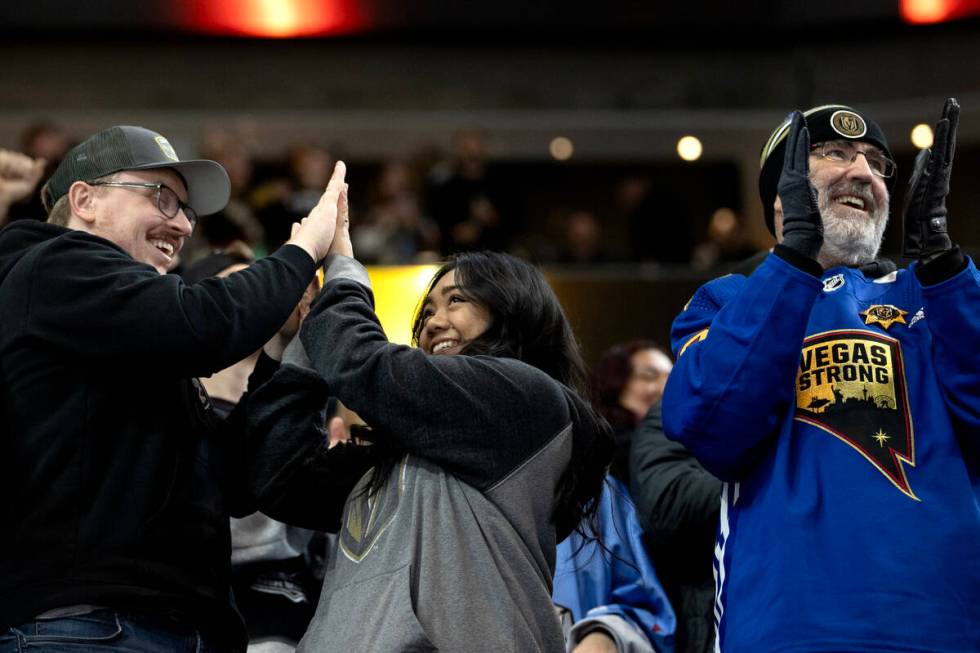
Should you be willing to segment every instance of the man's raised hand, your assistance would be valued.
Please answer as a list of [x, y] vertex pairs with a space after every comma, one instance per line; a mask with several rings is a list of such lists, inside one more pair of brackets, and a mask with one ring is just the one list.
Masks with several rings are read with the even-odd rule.
[[903, 255], [908, 258], [929, 259], [953, 248], [947, 229], [947, 212], [945, 201], [949, 188], [960, 108], [955, 98], [948, 98], [945, 103], [941, 117], [935, 129], [933, 147], [921, 150], [917, 156], [903, 202]]
[[338, 161], [325, 191], [317, 204], [306, 218], [293, 228], [292, 236], [288, 242], [304, 249], [317, 263], [325, 258], [331, 247], [336, 233], [337, 221], [341, 208], [342, 196], [346, 197], [346, 186], [345, 182], [346, 166], [342, 161]]
[[823, 225], [819, 210], [817, 192], [810, 180], [809, 173], [810, 140], [805, 118], [800, 111], [794, 111], [786, 143], [783, 168], [776, 188], [782, 208], [783, 245], [791, 248], [815, 261], [823, 243]]

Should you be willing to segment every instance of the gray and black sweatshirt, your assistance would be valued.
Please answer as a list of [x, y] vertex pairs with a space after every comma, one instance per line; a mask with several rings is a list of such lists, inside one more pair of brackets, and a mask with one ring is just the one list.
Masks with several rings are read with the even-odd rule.
[[[257, 494], [268, 514], [309, 527], [339, 529], [339, 545], [329, 565], [317, 613], [300, 646], [300, 651], [494, 651], [499, 652], [564, 651], [562, 632], [550, 597], [558, 536], [552, 519], [557, 481], [570, 462], [574, 442], [598, 436], [595, 414], [576, 394], [541, 371], [517, 360], [479, 356], [430, 356], [417, 349], [389, 343], [373, 311], [373, 298], [363, 269], [349, 258], [332, 262], [325, 288], [305, 323], [300, 336], [316, 374], [288, 364], [250, 400], [250, 415]], [[321, 410], [329, 393], [339, 397], [402, 454], [379, 493], [369, 495], [373, 447], [341, 446], [328, 450], [309, 432], [323, 422]]]

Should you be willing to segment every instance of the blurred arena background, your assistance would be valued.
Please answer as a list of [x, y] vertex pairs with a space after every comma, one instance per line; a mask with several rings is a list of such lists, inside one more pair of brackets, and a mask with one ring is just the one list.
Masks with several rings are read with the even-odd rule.
[[[963, 108], [950, 205], [954, 239], [977, 255], [980, 241], [980, 0], [902, 0], [662, 3], [615, 0], [594, 4], [533, 1], [357, 0], [98, 1], [83, 3], [37, 0], [0, 7], [1, 147], [45, 154], [111, 124], [140, 124], [166, 134], [183, 158], [206, 156], [223, 161], [236, 183], [235, 200], [226, 215], [205, 222], [187, 257], [241, 239], [259, 253], [274, 248], [290, 215], [300, 214], [331, 160], [341, 157], [350, 164], [356, 254], [376, 266], [428, 264], [453, 249], [483, 247], [512, 251], [544, 265], [592, 359], [612, 343], [643, 336], [666, 342], [671, 320], [701, 281], [770, 246], [757, 193], [758, 153], [769, 132], [789, 110], [837, 101], [870, 112], [886, 131], [900, 168], [884, 252], [897, 253], [902, 232], [895, 217], [915, 152], [913, 128], [936, 123], [944, 98], [955, 95]], [[391, 332], [417, 289], [378, 291], [402, 303], [385, 322]], [[929, 142], [928, 129], [919, 128], [919, 147]], [[415, 284], [420, 275], [408, 270], [401, 276]]]

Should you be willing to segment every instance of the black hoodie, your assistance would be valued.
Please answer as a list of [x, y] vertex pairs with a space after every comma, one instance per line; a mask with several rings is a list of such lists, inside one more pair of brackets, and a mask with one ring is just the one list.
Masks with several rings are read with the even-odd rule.
[[234, 648], [244, 648], [246, 632], [230, 601], [228, 515], [252, 511], [252, 500], [237, 481], [239, 446], [230, 423], [219, 427], [197, 375], [210, 375], [259, 349], [287, 319], [314, 274], [315, 264], [303, 250], [290, 246], [227, 279], [210, 279], [192, 286], [136, 261], [112, 242], [87, 233], [32, 221], [20, 221], [0, 232], [0, 517], [5, 535], [0, 541], [0, 633], [53, 608], [84, 605], [180, 616]]

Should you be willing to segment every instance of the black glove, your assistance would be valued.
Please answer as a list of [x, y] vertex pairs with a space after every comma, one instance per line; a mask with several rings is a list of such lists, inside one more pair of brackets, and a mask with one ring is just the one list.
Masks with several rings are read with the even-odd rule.
[[952, 249], [953, 245], [947, 231], [947, 213], [945, 199], [949, 191], [949, 183], [953, 159], [960, 107], [954, 98], [948, 98], [944, 106], [942, 116], [936, 127], [933, 148], [923, 150], [917, 155], [903, 204], [903, 224], [904, 234], [903, 255], [908, 258], [927, 259]]
[[818, 205], [817, 192], [809, 178], [809, 159], [810, 141], [805, 119], [801, 112], [795, 110], [787, 137], [783, 168], [777, 186], [777, 192], [781, 202], [783, 217], [783, 237], [782, 244], [815, 261], [823, 243], [823, 227]]

